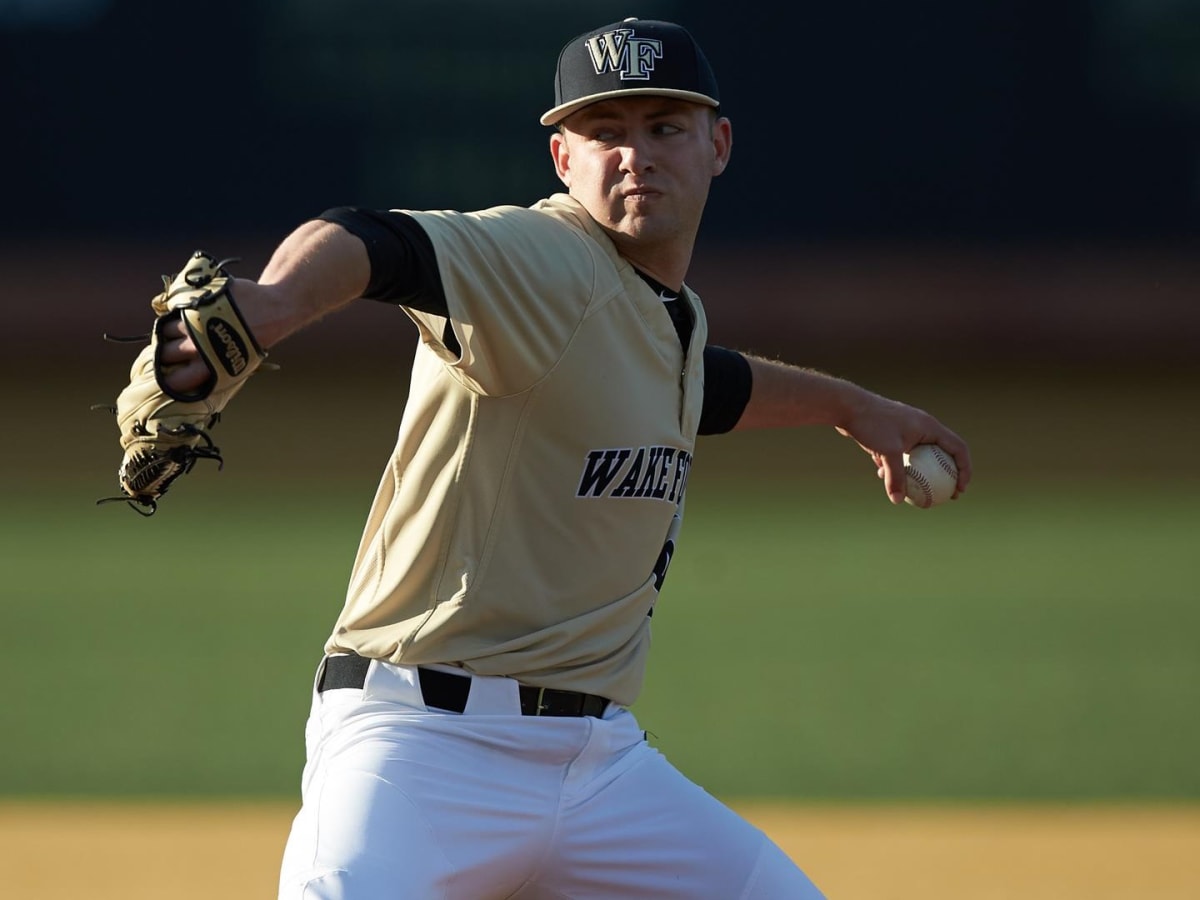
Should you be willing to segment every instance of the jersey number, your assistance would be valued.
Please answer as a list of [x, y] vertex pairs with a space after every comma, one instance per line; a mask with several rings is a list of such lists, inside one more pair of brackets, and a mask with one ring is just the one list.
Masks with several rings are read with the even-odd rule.
[[653, 572], [655, 579], [655, 590], [660, 591], [666, 576], [667, 570], [670, 564], [674, 549], [674, 541], [668, 540], [663, 547], [654, 567]]

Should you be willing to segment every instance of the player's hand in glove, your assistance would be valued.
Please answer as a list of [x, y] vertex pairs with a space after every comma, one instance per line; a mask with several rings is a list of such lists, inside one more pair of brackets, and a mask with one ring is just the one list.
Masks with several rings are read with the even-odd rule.
[[[230, 290], [232, 279], [215, 258], [198, 250], [175, 278], [164, 277], [164, 290], [150, 302], [157, 317], [149, 344], [137, 357], [130, 372], [130, 383], [119, 395], [115, 408], [124, 456], [117, 475], [124, 496], [109, 499], [128, 501], [133, 508], [148, 516], [156, 510], [157, 502], [176, 478], [190, 471], [197, 459], [222, 459], [209, 434], [224, 407], [266, 357], [237, 308]], [[180, 368], [179, 346], [189, 340], [190, 362]]]

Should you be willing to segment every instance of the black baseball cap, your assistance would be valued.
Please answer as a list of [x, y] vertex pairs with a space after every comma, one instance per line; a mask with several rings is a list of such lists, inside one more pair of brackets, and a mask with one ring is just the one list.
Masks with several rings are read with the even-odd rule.
[[601, 100], [617, 97], [643, 95], [674, 97], [719, 108], [719, 97], [715, 76], [701, 49], [689, 32], [679, 25], [664, 21], [628, 18], [575, 37], [560, 51], [555, 80], [555, 106], [540, 116], [541, 125], [554, 125], [582, 107]]

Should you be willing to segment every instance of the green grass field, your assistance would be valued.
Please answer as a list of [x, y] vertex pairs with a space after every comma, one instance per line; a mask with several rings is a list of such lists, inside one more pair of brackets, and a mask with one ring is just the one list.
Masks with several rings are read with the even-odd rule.
[[[1200, 559], [1196, 510], [1200, 480], [1173, 472], [1128, 474], [1160, 432], [1155, 424], [1192, 398], [1186, 390], [1148, 392], [1120, 418], [1121, 434], [1105, 433], [1110, 410], [1132, 401], [1135, 390], [1079, 384], [1031, 406], [1020, 385], [1004, 384], [915, 400], [942, 414], [973, 441], [978, 479], [963, 501], [930, 511], [889, 507], [865, 457], [830, 432], [704, 439], [692, 477], [683, 539], [654, 619], [655, 647], [639, 716], [656, 743], [686, 772], [715, 793], [839, 799], [1200, 799]], [[304, 389], [279, 382], [222, 422], [230, 462], [223, 473], [200, 469], [174, 489], [154, 519], [92, 501], [109, 490], [117, 459], [111, 426], [80, 415], [74, 447], [52, 434], [49, 464], [76, 450], [101, 463], [70, 481], [41, 474], [13, 487], [3, 502], [0, 617], [7, 645], [0, 659], [0, 795], [116, 795], [291, 796], [297, 791], [308, 683], [341, 598], [362, 521], [395, 420], [369, 423], [351, 450], [338, 441], [351, 415], [329, 395], [325, 427], [305, 436], [288, 467], [277, 466], [262, 433], [294, 417]], [[314, 480], [300, 474], [325, 462], [337, 467], [337, 478]], [[67, 394], [73, 409], [97, 399], [75, 385]], [[1032, 448], [1027, 435], [1047, 435], [1052, 422], [1062, 431]]]

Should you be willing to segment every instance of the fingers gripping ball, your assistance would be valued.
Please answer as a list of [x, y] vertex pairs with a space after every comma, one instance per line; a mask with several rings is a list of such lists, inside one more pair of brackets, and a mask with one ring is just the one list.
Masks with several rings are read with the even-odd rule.
[[920, 508], [927, 508], [946, 502], [952, 498], [957, 487], [958, 469], [952, 457], [936, 444], [920, 444], [904, 455], [906, 478], [906, 502]]
[[[158, 501], [175, 479], [191, 470], [197, 459], [223, 460], [210, 435], [224, 407], [266, 357], [239, 312], [230, 291], [231, 278], [213, 257], [198, 250], [175, 278], [164, 277], [164, 290], [150, 302], [157, 317], [150, 341], [135, 360], [130, 373], [130, 383], [117, 398], [116, 413], [124, 456], [117, 475], [125, 497], [136, 510], [147, 515], [154, 513]], [[209, 374], [201, 386], [183, 392], [167, 385], [162, 360], [162, 326], [177, 319], [184, 326]]]

